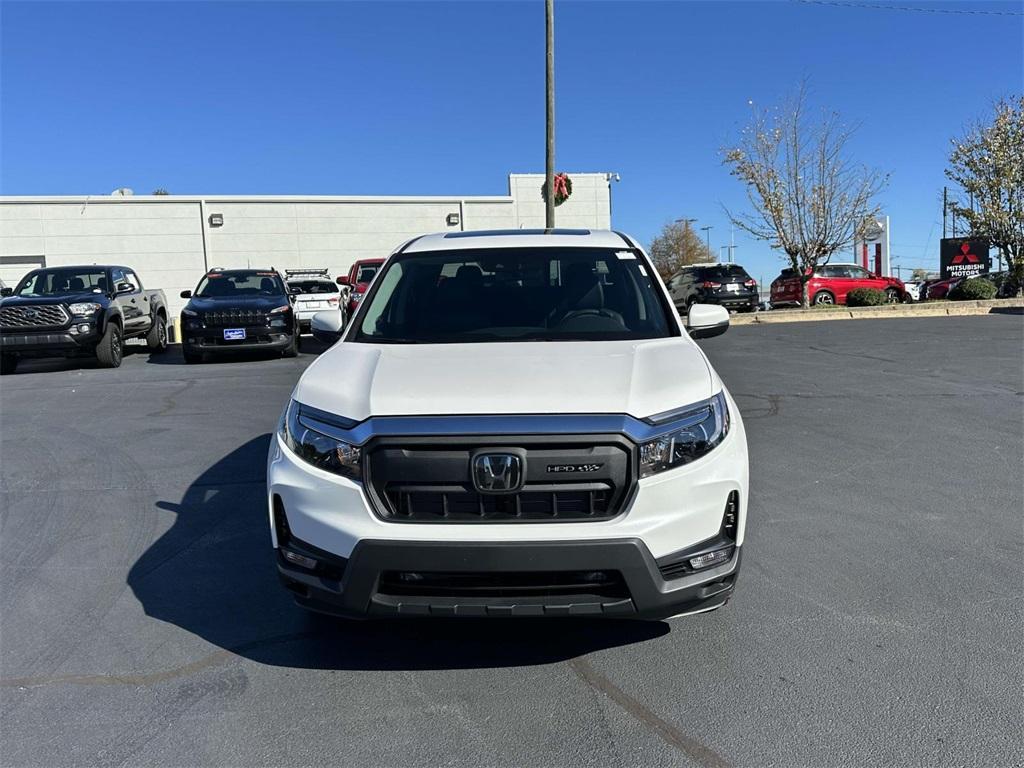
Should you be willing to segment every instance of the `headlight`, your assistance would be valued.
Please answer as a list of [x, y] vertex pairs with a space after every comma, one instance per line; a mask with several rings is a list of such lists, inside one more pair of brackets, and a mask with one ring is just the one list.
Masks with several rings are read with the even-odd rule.
[[87, 316], [95, 313], [101, 309], [101, 305], [93, 302], [83, 302], [81, 303], [74, 303], [69, 305], [69, 309], [72, 315], [79, 316]]
[[290, 449], [299, 457], [311, 465], [355, 481], [361, 481], [361, 452], [360, 448], [315, 430], [302, 423], [299, 404], [292, 400], [283, 416], [280, 428], [281, 435]]
[[652, 423], [679, 422], [681, 427], [640, 445], [640, 477], [646, 477], [691, 462], [705, 455], [720, 443], [729, 432], [730, 418], [724, 392], [720, 392], [709, 400], [685, 411], [651, 418]]

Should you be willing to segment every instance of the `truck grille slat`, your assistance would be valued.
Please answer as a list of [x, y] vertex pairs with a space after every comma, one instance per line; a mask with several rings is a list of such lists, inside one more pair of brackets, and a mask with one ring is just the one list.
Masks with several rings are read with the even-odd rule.
[[268, 316], [266, 312], [259, 310], [235, 308], [203, 312], [202, 321], [206, 327], [241, 327], [264, 326], [268, 324]]
[[4, 307], [0, 308], [0, 326], [7, 328], [32, 328], [59, 327], [65, 325], [71, 317], [62, 305], [55, 304], [53, 305], [32, 305]]

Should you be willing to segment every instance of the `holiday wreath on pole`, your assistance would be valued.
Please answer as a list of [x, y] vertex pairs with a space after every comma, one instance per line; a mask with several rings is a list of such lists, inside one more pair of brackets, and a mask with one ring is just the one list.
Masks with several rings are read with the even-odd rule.
[[[553, 177], [554, 199], [554, 203], [556, 207], [562, 204], [571, 196], [572, 190], [572, 183], [570, 178], [564, 173], [558, 173]], [[541, 194], [542, 198], [546, 203], [548, 196], [547, 181], [542, 185]]]

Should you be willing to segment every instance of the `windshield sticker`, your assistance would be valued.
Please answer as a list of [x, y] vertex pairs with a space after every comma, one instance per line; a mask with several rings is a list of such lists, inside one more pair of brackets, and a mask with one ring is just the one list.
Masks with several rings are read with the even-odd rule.
[[615, 254], [618, 259], [623, 260], [635, 260], [636, 256], [634, 252], [628, 251], [620, 251]]
[[648, 274], [643, 264], [638, 264], [638, 267], [641, 273], [644, 277], [648, 277]]

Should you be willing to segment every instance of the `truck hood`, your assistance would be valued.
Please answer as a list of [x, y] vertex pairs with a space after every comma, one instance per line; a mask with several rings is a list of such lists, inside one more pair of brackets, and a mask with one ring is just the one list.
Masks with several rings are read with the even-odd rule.
[[5, 297], [0, 301], [0, 305], [9, 307], [18, 306], [49, 305], [58, 304], [69, 304], [79, 302], [95, 302], [104, 304], [108, 301], [108, 297], [102, 293], [90, 291], [76, 291], [72, 293], [64, 293], [35, 297], [25, 297], [15, 296]]
[[396, 415], [598, 413], [627, 414], [641, 418], [707, 399], [721, 387], [700, 349], [686, 337], [645, 341], [487, 343], [403, 345], [338, 343], [309, 367], [295, 389], [294, 398], [303, 404], [359, 421], [371, 416]]

